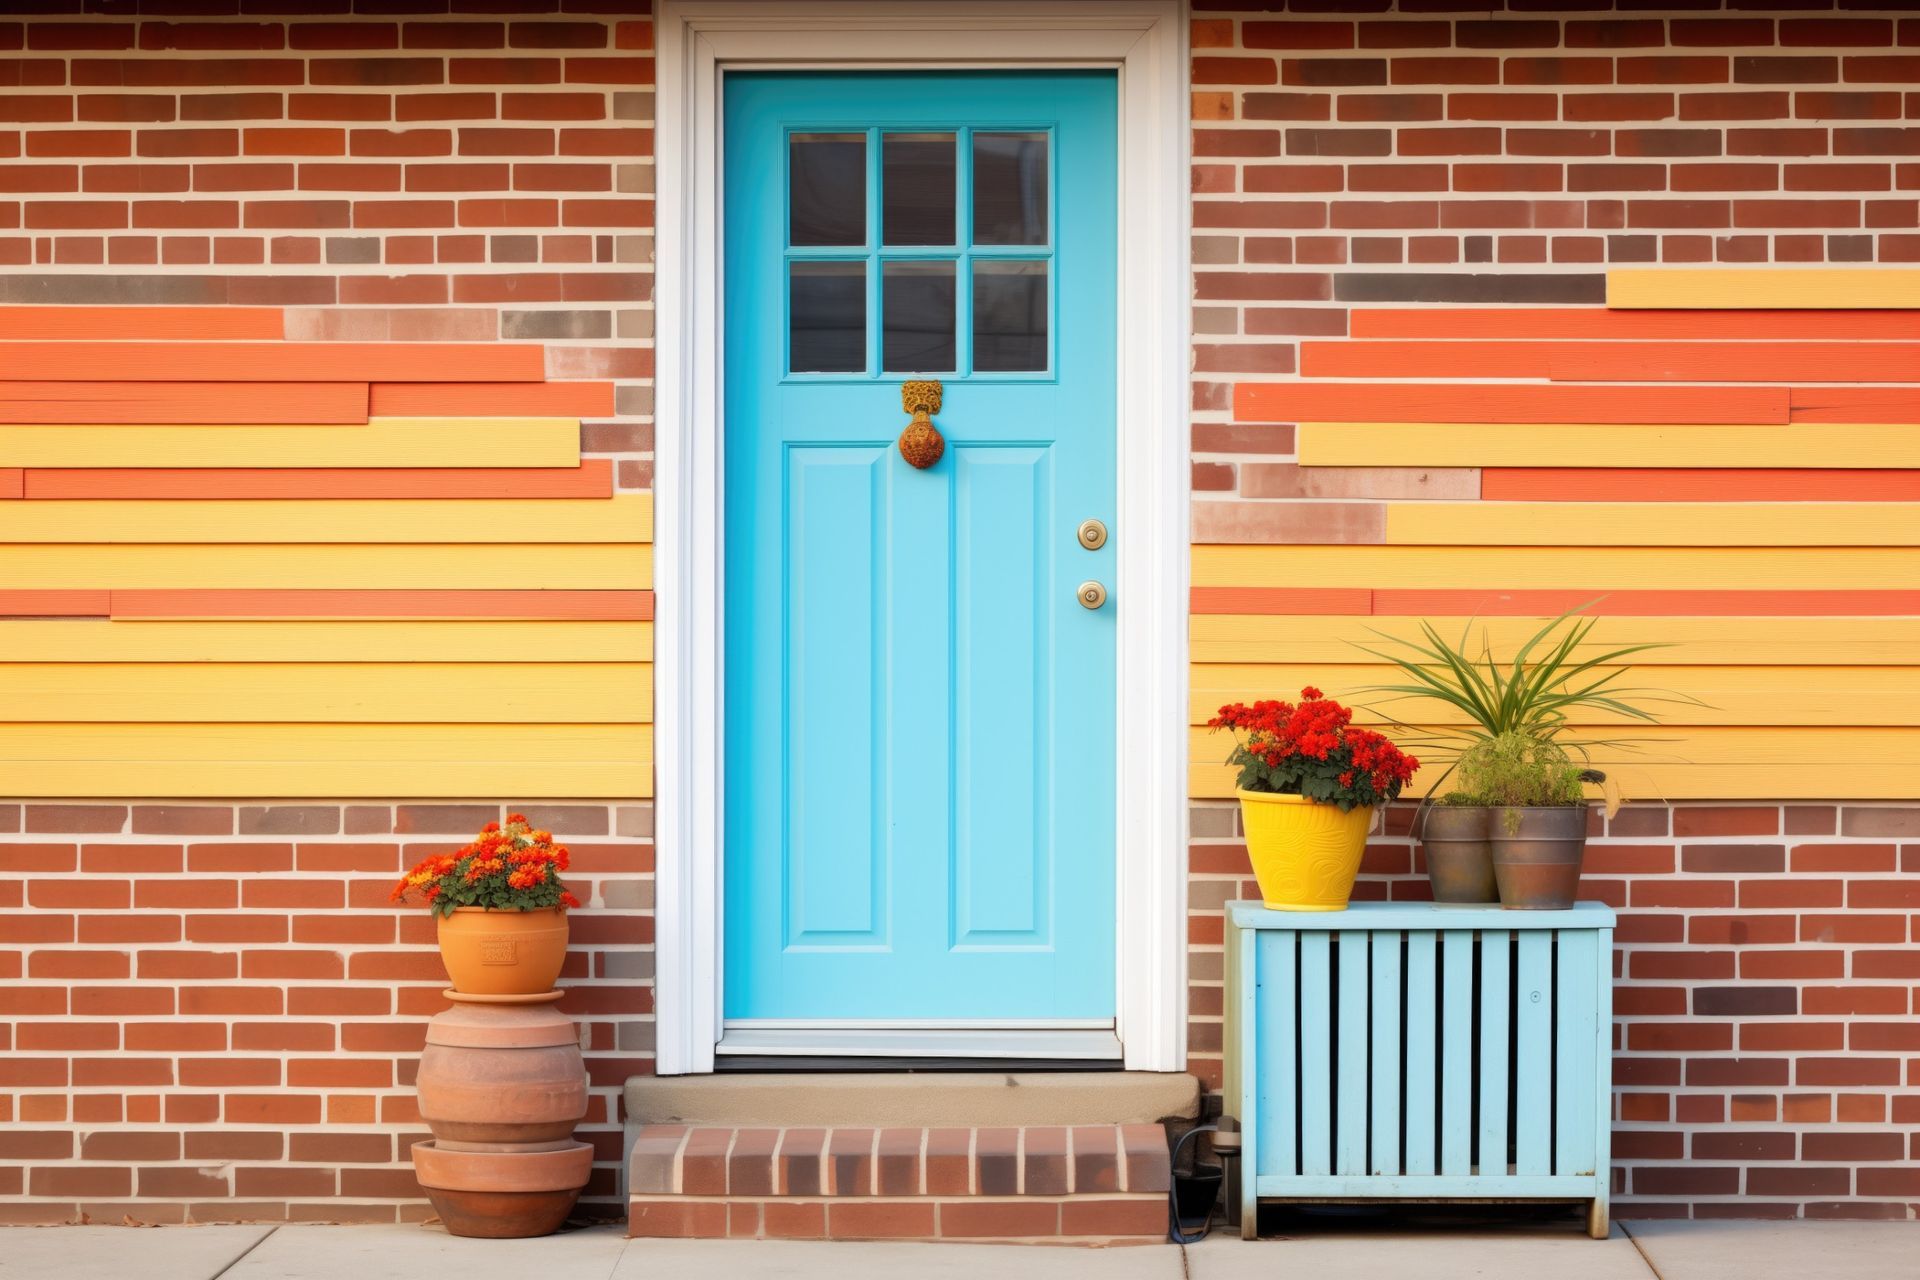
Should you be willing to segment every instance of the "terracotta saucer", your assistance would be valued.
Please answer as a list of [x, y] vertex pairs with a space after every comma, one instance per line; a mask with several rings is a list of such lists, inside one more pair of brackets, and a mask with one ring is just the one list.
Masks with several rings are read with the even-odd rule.
[[556, 990], [533, 994], [476, 994], [464, 993], [450, 988], [443, 991], [444, 997], [457, 1003], [508, 1005], [530, 1005], [556, 1002], [562, 998], [563, 992]]

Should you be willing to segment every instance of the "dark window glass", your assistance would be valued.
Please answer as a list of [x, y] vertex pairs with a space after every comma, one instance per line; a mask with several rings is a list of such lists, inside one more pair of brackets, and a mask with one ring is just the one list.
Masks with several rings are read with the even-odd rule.
[[978, 261], [973, 268], [973, 366], [978, 372], [1040, 372], [1048, 368], [1048, 267], [1045, 261]]
[[955, 368], [955, 268], [953, 262], [892, 262], [884, 265], [882, 278], [883, 372], [946, 372]]
[[950, 133], [892, 133], [883, 135], [882, 174], [882, 243], [889, 245], [950, 245], [955, 242], [956, 190], [955, 136]]
[[790, 294], [790, 367], [793, 372], [863, 372], [866, 367], [866, 264], [862, 262], [796, 262], [791, 265]]
[[867, 184], [866, 135], [859, 133], [797, 133], [790, 136], [790, 242], [796, 246], [856, 246], [866, 244], [866, 190]]
[[976, 133], [973, 138], [973, 243], [1008, 246], [1047, 243], [1048, 203], [1048, 142], [1046, 133]]

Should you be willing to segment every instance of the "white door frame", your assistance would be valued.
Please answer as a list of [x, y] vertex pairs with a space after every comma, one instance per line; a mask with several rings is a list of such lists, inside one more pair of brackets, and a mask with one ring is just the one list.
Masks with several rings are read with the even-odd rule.
[[657, 5], [656, 506], [656, 1070], [661, 1074], [709, 1073], [722, 1026], [723, 544], [720, 77], [726, 68], [1112, 67], [1118, 70], [1121, 112], [1117, 561], [1117, 1028], [1129, 1069], [1175, 1071], [1185, 1063], [1186, 961], [1188, 458], [1189, 334], [1186, 14], [1184, 0], [663, 0]]

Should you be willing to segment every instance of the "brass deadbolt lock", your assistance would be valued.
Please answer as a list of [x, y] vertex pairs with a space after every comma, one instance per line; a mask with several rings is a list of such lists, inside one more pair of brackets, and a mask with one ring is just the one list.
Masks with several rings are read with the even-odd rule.
[[1077, 539], [1085, 549], [1096, 550], [1104, 546], [1108, 538], [1108, 530], [1104, 523], [1097, 519], [1088, 519], [1079, 525], [1077, 531]]
[[1082, 583], [1076, 590], [1076, 598], [1083, 607], [1090, 610], [1096, 610], [1102, 607], [1108, 598], [1107, 589], [1099, 581], [1089, 580]]

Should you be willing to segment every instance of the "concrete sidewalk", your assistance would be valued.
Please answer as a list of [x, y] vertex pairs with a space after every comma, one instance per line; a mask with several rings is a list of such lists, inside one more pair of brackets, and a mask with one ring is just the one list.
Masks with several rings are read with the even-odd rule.
[[1277, 1274], [1338, 1280], [1541, 1280], [1798, 1280], [1829, 1275], [1854, 1280], [1911, 1280], [1920, 1275], [1920, 1223], [1643, 1222], [1596, 1243], [1569, 1225], [1524, 1224], [1512, 1228], [1396, 1229], [1338, 1221], [1257, 1244], [1219, 1236], [1184, 1250], [1170, 1246], [1098, 1250], [1067, 1247], [863, 1243], [627, 1241], [616, 1224], [529, 1241], [464, 1241], [427, 1226], [22, 1227], [0, 1230], [0, 1280], [418, 1280], [449, 1275], [474, 1280], [677, 1280], [681, 1277], [769, 1280], [1028, 1280], [1269, 1280]]

